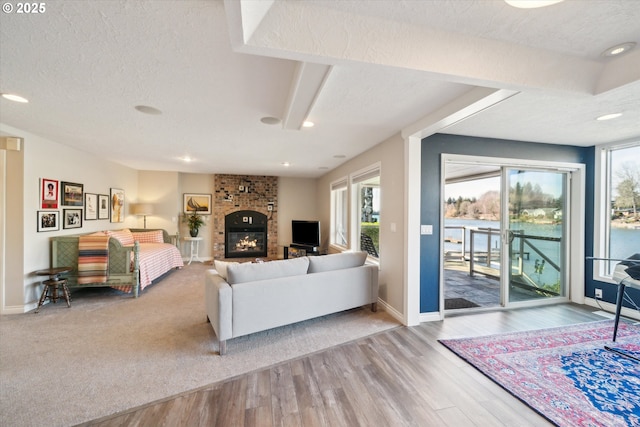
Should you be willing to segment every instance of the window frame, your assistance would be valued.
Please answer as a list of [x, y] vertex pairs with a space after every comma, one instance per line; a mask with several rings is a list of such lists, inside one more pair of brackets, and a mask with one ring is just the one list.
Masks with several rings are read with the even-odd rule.
[[[339, 251], [344, 251], [348, 249], [349, 245], [349, 198], [348, 177], [345, 176], [330, 183], [330, 227], [329, 246]], [[345, 244], [343, 245], [335, 242], [335, 240], [338, 215], [343, 220], [344, 224], [344, 236]], [[340, 204], [343, 206], [337, 206], [337, 192], [344, 192], [345, 196], [344, 201]], [[337, 208], [341, 211], [336, 212]]]
[[[379, 181], [378, 187], [381, 194], [382, 190], [382, 177], [381, 162], [377, 162], [373, 164], [354, 172], [350, 175], [351, 215], [351, 232], [350, 236], [351, 244], [350, 246], [352, 250], [361, 250], [360, 244], [361, 220], [361, 184], [366, 181], [372, 178], [377, 177]], [[380, 263], [382, 248], [382, 236], [380, 236], [378, 246], [378, 257], [376, 258], [368, 254], [367, 259], [369, 263], [378, 264]], [[382, 219], [383, 211], [381, 195], [380, 194], [380, 208], [378, 222], [379, 225]]]
[[594, 211], [594, 228], [593, 255], [595, 259], [593, 263], [593, 279], [599, 281], [610, 283], [616, 283], [613, 278], [613, 271], [611, 268], [611, 273], [607, 274], [607, 261], [601, 259], [610, 259], [611, 208], [610, 204], [611, 198], [611, 152], [618, 150], [640, 146], [640, 141], [635, 140], [631, 141], [621, 142], [599, 145], [595, 147]]

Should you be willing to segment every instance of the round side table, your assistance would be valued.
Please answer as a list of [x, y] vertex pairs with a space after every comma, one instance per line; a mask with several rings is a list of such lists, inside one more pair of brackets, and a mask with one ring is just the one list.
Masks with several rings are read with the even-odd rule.
[[[60, 275], [71, 271], [72, 267], [57, 267], [36, 271], [35, 274], [39, 276], [49, 276], [49, 279], [43, 281], [44, 288], [38, 303], [35, 313], [38, 313], [40, 308], [44, 303], [47, 298], [55, 304], [59, 298], [58, 289], [61, 287], [68, 307], [70, 307], [70, 294], [67, 286], [67, 282], [66, 278], [60, 278]], [[52, 294], [48, 294], [50, 290]]]
[[184, 241], [189, 242], [190, 242], [190, 258], [188, 264], [189, 265], [191, 264], [194, 259], [199, 262], [203, 262], [202, 261], [199, 257], [199, 242], [203, 240], [203, 238], [201, 237], [183, 237]]

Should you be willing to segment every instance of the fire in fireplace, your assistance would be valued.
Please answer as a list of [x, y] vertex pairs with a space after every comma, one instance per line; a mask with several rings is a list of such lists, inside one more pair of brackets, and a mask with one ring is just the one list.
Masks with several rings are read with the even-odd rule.
[[267, 216], [259, 212], [246, 210], [231, 213], [225, 216], [225, 258], [267, 257]]

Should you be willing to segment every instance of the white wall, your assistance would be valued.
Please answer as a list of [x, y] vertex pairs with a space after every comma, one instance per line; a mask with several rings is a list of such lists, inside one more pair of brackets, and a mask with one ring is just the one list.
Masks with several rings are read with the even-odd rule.
[[[317, 187], [318, 212], [327, 232], [330, 222], [330, 183], [354, 172], [379, 162], [381, 166], [380, 184], [381, 192], [380, 243], [380, 298], [388, 307], [393, 315], [397, 317], [403, 315], [404, 297], [403, 299], [404, 247], [404, 142], [399, 133], [330, 172], [318, 180]], [[391, 231], [393, 223], [396, 231]]]
[[[210, 174], [201, 174], [179, 173], [180, 180], [178, 190], [179, 206], [180, 218], [179, 216], [180, 237], [189, 236], [189, 230], [187, 225], [182, 221], [183, 215], [183, 193], [213, 194], [214, 190], [214, 176]], [[203, 260], [213, 260], [213, 238], [212, 215], [201, 215], [205, 223], [200, 229], [198, 236], [204, 238], [199, 244], [199, 257]], [[190, 255], [190, 243], [186, 244], [182, 240], [180, 247], [183, 255]]]
[[[129, 204], [137, 199], [138, 187], [138, 171], [96, 157], [87, 153], [42, 138], [24, 131], [0, 124], [2, 134], [23, 138], [22, 156], [24, 164], [22, 174], [11, 172], [6, 179], [12, 189], [22, 186], [22, 201], [21, 205], [23, 224], [17, 224], [15, 219], [5, 225], [9, 229], [17, 229], [22, 238], [15, 239], [5, 235], [6, 241], [11, 250], [21, 260], [14, 260], [6, 266], [5, 278], [20, 276], [21, 280], [7, 280], [5, 284], [5, 299], [2, 313], [27, 311], [34, 308], [40, 295], [42, 278], [32, 274], [37, 270], [50, 267], [50, 238], [54, 236], [89, 232], [108, 229], [115, 229], [137, 226], [137, 218], [129, 215]], [[85, 192], [109, 195], [111, 187], [125, 190], [125, 223], [111, 223], [107, 220], [83, 221], [82, 229], [63, 229], [61, 224], [59, 231], [37, 233], [37, 213], [39, 209], [40, 177], [83, 184]], [[60, 205], [60, 220], [64, 208]], [[12, 162], [8, 158], [8, 166]]]
[[[284, 246], [288, 246], [291, 242], [291, 220], [321, 220], [321, 213], [317, 208], [318, 195], [317, 190], [316, 179], [302, 178], [290, 178], [280, 177], [278, 181], [278, 236], [279, 256], [282, 256]], [[328, 240], [329, 227], [329, 223], [321, 221], [321, 236], [323, 240]], [[328, 247], [325, 241], [322, 247]]]

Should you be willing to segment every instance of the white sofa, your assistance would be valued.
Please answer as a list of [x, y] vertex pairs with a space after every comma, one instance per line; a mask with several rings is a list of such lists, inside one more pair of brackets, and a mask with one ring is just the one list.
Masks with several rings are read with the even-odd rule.
[[226, 263], [216, 262], [216, 269], [205, 272], [205, 291], [207, 316], [218, 338], [220, 355], [226, 354], [226, 341], [233, 338], [333, 313], [369, 304], [372, 311], [377, 311], [378, 287], [378, 266], [365, 264], [367, 252], [347, 252], [339, 254], [296, 258], [262, 263]]

